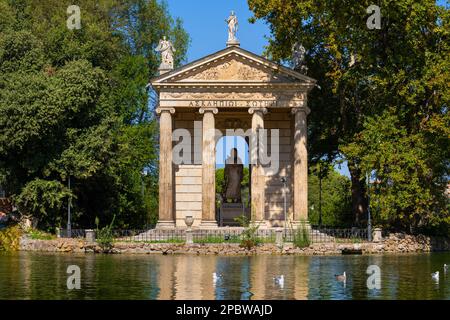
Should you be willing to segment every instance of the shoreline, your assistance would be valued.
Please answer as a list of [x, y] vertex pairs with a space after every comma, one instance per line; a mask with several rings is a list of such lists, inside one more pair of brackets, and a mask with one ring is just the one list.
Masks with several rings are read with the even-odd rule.
[[124, 254], [157, 254], [166, 255], [179, 254], [202, 255], [237, 256], [260, 255], [274, 255], [325, 256], [342, 255], [345, 250], [365, 255], [395, 253], [399, 254], [408, 253], [422, 253], [450, 251], [450, 238], [429, 237], [421, 235], [415, 236], [403, 234], [392, 234], [379, 242], [343, 243], [330, 242], [326, 243], [316, 243], [304, 248], [295, 248], [292, 243], [285, 243], [281, 246], [270, 243], [261, 244], [250, 249], [241, 248], [238, 243], [219, 243], [193, 244], [130, 242], [114, 242], [112, 247], [107, 253], [96, 243], [88, 242], [84, 239], [71, 239], [61, 238], [50, 240], [33, 240], [24, 235], [20, 240], [19, 251], [71, 253]]

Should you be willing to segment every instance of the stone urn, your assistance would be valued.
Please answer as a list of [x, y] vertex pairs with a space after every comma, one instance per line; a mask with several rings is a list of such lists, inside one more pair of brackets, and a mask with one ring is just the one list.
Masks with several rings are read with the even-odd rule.
[[189, 230], [190, 230], [194, 222], [194, 220], [193, 216], [186, 216], [185, 219], [185, 223]]
[[382, 240], [382, 229], [380, 228], [375, 228], [373, 231], [373, 242], [381, 242]]

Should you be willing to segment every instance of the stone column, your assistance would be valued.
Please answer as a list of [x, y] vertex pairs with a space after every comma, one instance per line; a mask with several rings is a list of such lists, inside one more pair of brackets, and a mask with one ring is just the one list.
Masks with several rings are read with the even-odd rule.
[[265, 220], [265, 180], [264, 169], [260, 162], [258, 149], [261, 147], [265, 147], [259, 145], [258, 133], [260, 129], [264, 129], [264, 115], [268, 112], [267, 108], [249, 108], [249, 113], [252, 114], [252, 135], [250, 143], [251, 170], [251, 184], [252, 182], [251, 191], [251, 219], [253, 223], [259, 223]]
[[307, 160], [307, 116], [310, 112], [309, 108], [305, 107], [293, 108], [291, 111], [294, 116], [293, 155], [293, 173], [294, 201], [293, 224], [297, 225], [302, 221], [308, 221], [308, 165]]
[[175, 219], [173, 207], [173, 192], [172, 155], [172, 117], [171, 115], [175, 113], [175, 108], [160, 108], [155, 111], [160, 115], [160, 150], [159, 173], [159, 220], [156, 228], [175, 228]]
[[203, 114], [202, 145], [202, 220], [200, 226], [202, 228], [213, 228], [217, 227], [217, 224], [215, 212], [216, 208], [215, 201], [216, 196], [215, 191], [215, 167], [216, 163], [215, 158], [216, 149], [215, 132], [215, 119], [214, 115], [218, 113], [218, 108], [200, 108], [199, 110], [200, 114]]

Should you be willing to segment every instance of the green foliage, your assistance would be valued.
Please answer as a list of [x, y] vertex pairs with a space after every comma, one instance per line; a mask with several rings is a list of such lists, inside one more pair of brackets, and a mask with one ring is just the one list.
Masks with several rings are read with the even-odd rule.
[[354, 1], [344, 6], [337, 0], [319, 2], [312, 0], [247, 0], [255, 19], [263, 19], [268, 23], [272, 34], [267, 51], [268, 56], [278, 61], [290, 63], [292, 48], [295, 43], [300, 43], [307, 49], [305, 61], [308, 67], [308, 75], [319, 80], [320, 89], [313, 90], [307, 100], [313, 111], [308, 119], [309, 128], [308, 132], [309, 154], [313, 163], [323, 159], [330, 161], [340, 156], [348, 161], [352, 185], [352, 208], [354, 221], [360, 224], [362, 215], [366, 213], [367, 193], [364, 179], [367, 172], [374, 174], [381, 183], [377, 189], [378, 195], [373, 195], [372, 206], [379, 201], [378, 220], [399, 229], [428, 228], [443, 224], [443, 229], [449, 229], [449, 200], [443, 201], [443, 186], [448, 183], [449, 169], [449, 115], [448, 110], [450, 94], [448, 87], [450, 80], [450, 9], [437, 4], [435, 0], [427, 0], [418, 2], [381, 0], [377, 4], [381, 9], [381, 30], [369, 30], [366, 25], [367, 17], [366, 8], [373, 3], [369, 1]]
[[[152, 112], [157, 100], [146, 89], [148, 79], [155, 75], [159, 64], [159, 56], [154, 50], [163, 35], [167, 35], [176, 45], [176, 65], [180, 64], [185, 58], [189, 40], [180, 20], [171, 17], [166, 3], [155, 0], [103, 0], [99, 1], [81, 0], [75, 3], [81, 7], [82, 29], [70, 30], [66, 27], [68, 1], [45, 0], [39, 1], [12, 1], [0, 0], [0, 179], [7, 192], [17, 200], [21, 211], [39, 218], [39, 227], [50, 230], [66, 219], [68, 195], [73, 197], [73, 227], [93, 227], [93, 217], [97, 215], [108, 222], [115, 213], [118, 228], [141, 228], [145, 225], [154, 224], [157, 216], [158, 139], [157, 122]], [[70, 175], [72, 184], [70, 194], [66, 186]]]
[[22, 233], [21, 229], [16, 225], [17, 226], [13, 226], [0, 230], [0, 251], [17, 251], [19, 248], [20, 244], [20, 240]]
[[216, 193], [221, 194], [225, 193], [224, 192], [225, 179], [224, 176], [224, 168], [218, 168], [220, 169], [216, 169], [215, 174], [216, 189]]
[[250, 220], [247, 216], [243, 215], [242, 215], [235, 218], [234, 219], [241, 227], [248, 228], [250, 225]]
[[310, 173], [308, 179], [308, 219], [310, 223], [315, 225], [319, 224], [320, 208], [320, 183], [319, 178], [322, 174], [322, 197], [321, 201], [322, 219], [321, 223], [325, 226], [332, 226], [336, 227], [351, 226], [352, 222], [351, 215], [351, 186], [350, 179], [340, 174], [331, 167], [322, 163], [323, 168], [319, 170], [319, 164], [310, 166]]
[[60, 213], [63, 207], [63, 202], [70, 194], [67, 188], [58, 181], [51, 181], [39, 179], [36, 179], [26, 184], [22, 191], [15, 200], [18, 207], [21, 212], [27, 214], [32, 214], [35, 219], [38, 219], [38, 226], [43, 229], [50, 230], [56, 225], [60, 225], [61, 221]]
[[241, 215], [243, 216], [236, 217], [234, 221], [238, 222], [241, 227], [244, 227], [244, 231], [242, 232], [241, 237], [240, 246], [245, 248], [249, 250], [260, 243], [260, 240], [257, 235], [259, 227], [259, 224], [252, 224], [251, 225], [250, 220], [247, 216]]
[[105, 253], [106, 252], [107, 252], [112, 248], [114, 239], [113, 230], [113, 228], [115, 217], [114, 215], [113, 218], [110, 224], [100, 229], [99, 228], [99, 220], [97, 216], [95, 220], [96, 226], [96, 241]]
[[302, 248], [309, 247], [311, 243], [310, 235], [309, 234], [309, 228], [303, 223], [301, 223], [299, 227], [297, 229], [293, 230], [293, 242], [294, 246], [298, 248]]
[[[365, 171], [375, 170], [373, 178], [377, 181], [371, 188], [371, 203], [375, 223], [403, 228], [410, 228], [437, 227], [443, 223], [448, 225], [450, 221], [450, 215], [448, 210], [442, 209], [449, 206], [449, 201], [444, 192], [447, 188], [446, 169], [444, 165], [437, 160], [441, 158], [441, 153], [448, 152], [450, 145], [446, 141], [447, 151], [439, 149], [445, 144], [427, 144], [428, 134], [424, 132], [408, 133], [408, 128], [402, 124], [393, 109], [379, 116], [373, 117], [367, 121], [358, 141], [346, 147], [346, 153], [353, 153], [362, 159], [362, 166]], [[450, 120], [447, 124], [447, 133], [450, 126]]]
[[55, 239], [55, 236], [49, 233], [43, 232], [39, 230], [33, 229], [29, 231], [27, 235], [32, 239], [35, 240], [51, 240]]

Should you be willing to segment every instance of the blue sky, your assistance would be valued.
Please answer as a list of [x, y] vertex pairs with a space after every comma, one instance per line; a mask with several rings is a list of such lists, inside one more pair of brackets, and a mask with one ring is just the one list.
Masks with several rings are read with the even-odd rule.
[[239, 28], [237, 36], [241, 43], [241, 47], [257, 54], [262, 54], [267, 43], [265, 36], [269, 34], [269, 29], [267, 25], [259, 21], [255, 24], [251, 24], [247, 21], [252, 15], [245, 0], [168, 0], [169, 11], [173, 17], [181, 17], [184, 26], [191, 38], [191, 43], [188, 53], [188, 63], [207, 55], [225, 48], [227, 39], [227, 25], [225, 20], [230, 14], [231, 10], [234, 10], [239, 20]]
[[[183, 21], [184, 26], [191, 38], [191, 44], [188, 51], [188, 62], [190, 62], [212, 53], [220, 50], [226, 47], [227, 33], [227, 27], [224, 20], [229, 16], [231, 10], [234, 10], [239, 20], [239, 26], [238, 37], [241, 43], [241, 47], [257, 54], [261, 55], [267, 43], [266, 36], [270, 36], [270, 31], [268, 27], [265, 23], [258, 21], [254, 24], [249, 24], [248, 19], [252, 16], [252, 12], [248, 9], [247, 0], [166, 0], [169, 7], [169, 11], [173, 17], [180, 17]], [[444, 6], [449, 2], [445, 0], [438, 0], [437, 4]]]

